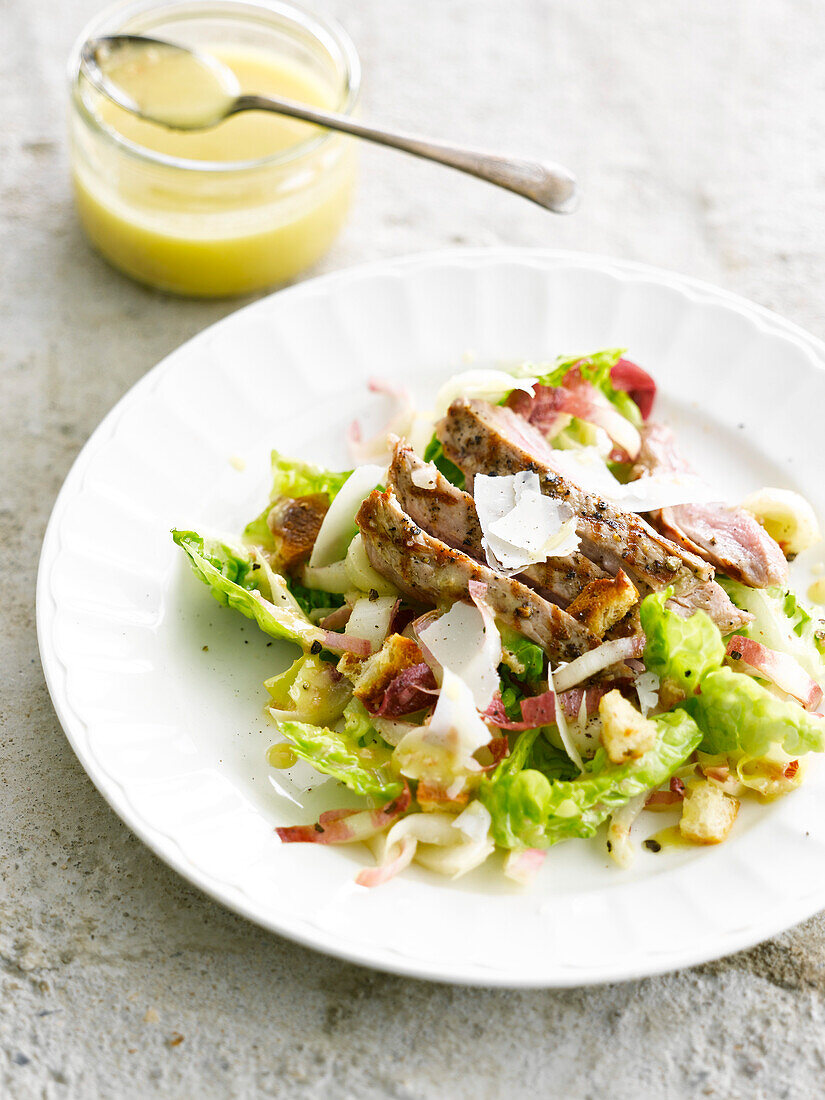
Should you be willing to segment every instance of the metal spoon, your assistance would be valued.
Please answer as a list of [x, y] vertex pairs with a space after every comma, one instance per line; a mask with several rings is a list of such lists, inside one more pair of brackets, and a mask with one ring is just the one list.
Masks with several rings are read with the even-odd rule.
[[[578, 205], [579, 191], [576, 178], [562, 166], [547, 162], [495, 155], [471, 148], [463, 148], [409, 134], [368, 126], [350, 117], [279, 97], [242, 94], [233, 72], [214, 57], [165, 41], [137, 35], [118, 35], [87, 40], [81, 51], [81, 71], [95, 88], [124, 109], [147, 120], [178, 130], [196, 130], [214, 126], [229, 116], [247, 110], [271, 111], [393, 148], [452, 167], [523, 196], [555, 213], [572, 213]], [[128, 91], [129, 68], [168, 65], [186, 66], [186, 102], [155, 102]], [[151, 80], [142, 84], [151, 89]]]

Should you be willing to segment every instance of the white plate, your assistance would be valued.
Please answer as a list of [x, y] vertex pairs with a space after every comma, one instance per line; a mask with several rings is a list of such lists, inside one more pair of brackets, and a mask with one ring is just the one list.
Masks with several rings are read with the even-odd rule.
[[[264, 678], [285, 666], [289, 647], [270, 643], [251, 623], [220, 607], [191, 573], [167, 533], [172, 526], [238, 531], [267, 498], [269, 447], [335, 465], [345, 463], [344, 428], [367, 409], [376, 425], [386, 415], [385, 399], [367, 394], [365, 381], [374, 374], [410, 384], [420, 399], [475, 353], [477, 364], [624, 346], [660, 383], [659, 413], [671, 420], [694, 463], [733, 496], [766, 483], [799, 489], [825, 516], [825, 485], [821, 477], [821, 410], [825, 405], [825, 346], [778, 317], [731, 295], [678, 276], [610, 260], [542, 251], [490, 250], [445, 253], [381, 263], [313, 280], [246, 307], [179, 348], [136, 385], [101, 424], [73, 466], [54, 509], [41, 556], [37, 598], [40, 651], [56, 711], [81, 763], [114, 810], [154, 852], [208, 894], [263, 926], [329, 953], [399, 973], [451, 981], [506, 986], [568, 986], [640, 976], [710, 959], [754, 943], [825, 907], [825, 769], [813, 766], [805, 787], [782, 801], [741, 814], [731, 840], [715, 849], [639, 854], [633, 871], [619, 872], [594, 842], [574, 842], [554, 848], [531, 891], [518, 890], [489, 865], [455, 884], [417, 868], [373, 892], [351, 885], [357, 869], [372, 860], [364, 848], [280, 845], [273, 830], [342, 801], [334, 783], [312, 793], [306, 813], [276, 790], [263, 756], [273, 734], [262, 714]], [[241, 473], [229, 461], [236, 455], [246, 460]], [[796, 583], [808, 583], [798, 563]]]

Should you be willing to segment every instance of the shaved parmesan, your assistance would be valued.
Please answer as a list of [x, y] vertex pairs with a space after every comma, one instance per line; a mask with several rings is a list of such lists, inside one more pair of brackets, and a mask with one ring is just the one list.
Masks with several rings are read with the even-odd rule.
[[720, 493], [693, 474], [676, 472], [648, 475], [625, 484], [618, 481], [606, 466], [603, 455], [595, 446], [574, 450], [555, 450], [553, 457], [553, 469], [585, 491], [597, 495], [620, 510], [627, 512], [646, 512], [684, 504], [717, 503], [721, 501]]
[[721, 503], [721, 495], [718, 490], [710, 486], [694, 475], [681, 473], [668, 473], [651, 475], [623, 485], [617, 502], [623, 511], [644, 512], [686, 504], [711, 503]]
[[458, 781], [462, 782], [469, 774], [480, 772], [480, 766], [472, 754], [491, 740], [490, 730], [479, 716], [471, 690], [460, 677], [445, 666], [437, 704], [429, 722], [410, 731], [397, 746], [393, 755], [403, 774], [411, 778], [449, 787]]
[[329, 565], [343, 558], [356, 531], [355, 517], [363, 501], [375, 487], [385, 482], [387, 471], [385, 466], [365, 465], [356, 468], [350, 475], [330, 505], [319, 530], [309, 561], [310, 568]]
[[446, 615], [442, 616], [418, 634], [419, 639], [438, 664], [461, 678], [471, 692], [477, 709], [483, 712], [487, 709], [499, 687], [498, 667], [501, 661], [502, 648], [500, 635], [491, 616], [485, 617], [480, 609], [463, 602], [457, 602]]
[[513, 475], [493, 476], [478, 474], [474, 479], [474, 495], [477, 513], [484, 537], [483, 542], [488, 563], [493, 568], [510, 574], [518, 572], [529, 565], [545, 561], [549, 557], [566, 556], [575, 551], [579, 543], [575, 530], [576, 517], [568, 505], [542, 494], [538, 475], [531, 471], [522, 471]]

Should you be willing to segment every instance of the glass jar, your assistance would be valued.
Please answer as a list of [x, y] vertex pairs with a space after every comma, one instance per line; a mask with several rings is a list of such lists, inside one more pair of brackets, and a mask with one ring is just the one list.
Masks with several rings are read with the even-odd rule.
[[[88, 38], [117, 33], [145, 34], [207, 51], [214, 48], [254, 51], [257, 57], [302, 73], [325, 93], [326, 106], [344, 113], [354, 112], [360, 84], [360, 65], [352, 42], [341, 28], [283, 0], [199, 0], [192, 2], [142, 0], [108, 9], [85, 29], [70, 59], [71, 105], [71, 157], [76, 203], [82, 225], [95, 248], [116, 267], [137, 280], [172, 293], [206, 298], [239, 295], [285, 282], [310, 266], [324, 254], [341, 228], [351, 200], [356, 165], [353, 140], [296, 122], [301, 137], [284, 149], [248, 160], [197, 159], [151, 148], [118, 131], [105, 116], [110, 105], [79, 72], [79, 49]], [[219, 125], [212, 134], [241, 119], [274, 120], [277, 116], [247, 113]]]

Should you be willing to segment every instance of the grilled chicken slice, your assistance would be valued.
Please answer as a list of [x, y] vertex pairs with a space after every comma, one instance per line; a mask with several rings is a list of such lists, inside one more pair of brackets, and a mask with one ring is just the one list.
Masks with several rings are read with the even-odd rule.
[[566, 502], [577, 514], [577, 529], [583, 553], [613, 576], [623, 569], [643, 594], [672, 585], [678, 596], [713, 578], [713, 569], [698, 557], [665, 538], [635, 514], [621, 512], [597, 496], [581, 490], [553, 469], [554, 452], [538, 431], [511, 410], [479, 400], [462, 398], [452, 404], [446, 417], [438, 423], [436, 430], [447, 457], [469, 476], [477, 474], [504, 475], [527, 469], [539, 473], [543, 493]]
[[740, 630], [753, 620], [753, 615], [736, 607], [721, 586], [714, 581], [699, 586], [686, 595], [669, 600], [667, 605], [685, 618], [699, 610], [705, 611], [724, 635]]
[[267, 523], [272, 534], [276, 549], [285, 569], [289, 571], [308, 560], [330, 503], [327, 493], [318, 493], [295, 498], [283, 497], [277, 500], [268, 514]]
[[469, 580], [476, 580], [487, 584], [486, 598], [497, 619], [542, 647], [553, 661], [567, 661], [600, 644], [599, 639], [578, 621], [515, 579], [504, 577], [427, 533], [402, 510], [393, 492], [375, 490], [362, 504], [356, 519], [372, 567], [413, 600], [426, 604], [448, 606], [459, 600], [469, 601]]
[[[780, 547], [752, 515], [743, 509], [722, 504], [686, 504], [663, 509], [651, 515], [652, 523], [669, 538], [703, 558], [725, 574], [752, 587], [785, 586], [788, 582], [788, 565]], [[675, 449], [672, 432], [666, 426], [650, 422], [643, 428], [642, 445], [634, 470], [638, 476], [658, 472], [694, 472]]]
[[[432, 464], [424, 462], [400, 440], [395, 446], [388, 474], [388, 486], [393, 489], [403, 510], [423, 529], [443, 542], [481, 562], [485, 561], [481, 530], [472, 496], [453, 486]], [[566, 608], [592, 581], [605, 577], [605, 572], [579, 552], [566, 557], [553, 558], [524, 570], [519, 578], [552, 602]]]

